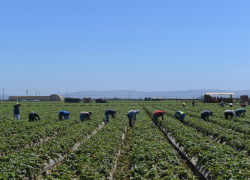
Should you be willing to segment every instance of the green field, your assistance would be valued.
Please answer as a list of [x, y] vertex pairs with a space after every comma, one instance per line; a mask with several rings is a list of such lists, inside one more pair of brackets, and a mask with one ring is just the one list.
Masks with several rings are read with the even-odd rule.
[[[186, 103], [186, 107], [182, 107], [180, 102], [170, 101], [153, 102], [113, 101], [106, 104], [88, 103], [36, 102], [22, 102], [20, 108], [20, 114], [21, 120], [16, 120], [13, 116], [13, 110], [14, 102], [0, 102], [0, 179], [119, 179], [204, 179], [203, 175], [188, 161], [196, 158], [196, 163], [203, 166], [209, 172], [211, 179], [250, 179], [250, 143], [249, 139], [250, 131], [250, 123], [249, 106], [245, 107], [247, 111], [246, 116], [225, 120], [224, 111], [228, 109], [233, 110], [240, 108], [239, 102], [230, 108], [228, 104], [221, 108], [218, 104], [205, 104], [198, 102], [193, 108], [191, 101]], [[137, 117], [132, 128], [128, 126], [127, 112], [132, 109], [139, 109], [140, 113]], [[159, 119], [158, 127], [154, 125], [151, 118], [154, 110], [165, 110], [164, 120]], [[111, 118], [110, 122], [105, 125], [105, 110], [110, 108], [117, 111], [115, 118]], [[210, 116], [210, 123], [200, 119], [200, 113], [204, 110], [213, 111], [213, 116]], [[79, 116], [81, 111], [92, 111], [91, 120], [81, 122]], [[70, 112], [70, 120], [59, 121], [57, 113], [62, 110]], [[183, 124], [173, 117], [176, 110], [182, 110], [186, 115]], [[29, 122], [28, 115], [30, 111], [36, 111], [40, 117], [40, 121]], [[175, 140], [182, 152], [185, 152], [186, 157], [170, 142], [166, 134]]]

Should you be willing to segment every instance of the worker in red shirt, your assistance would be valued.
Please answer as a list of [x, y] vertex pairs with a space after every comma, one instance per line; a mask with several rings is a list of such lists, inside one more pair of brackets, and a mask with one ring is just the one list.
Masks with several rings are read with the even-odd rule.
[[165, 111], [158, 110], [154, 112], [153, 115], [153, 120], [156, 126], [158, 123], [158, 117], [160, 117], [161, 115], [163, 121], [164, 119], [163, 115], [165, 114]]

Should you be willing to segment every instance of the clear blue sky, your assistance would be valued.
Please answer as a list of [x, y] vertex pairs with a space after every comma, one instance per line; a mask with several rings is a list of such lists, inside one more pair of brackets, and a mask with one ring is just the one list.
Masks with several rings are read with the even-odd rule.
[[55, 0], [26, 1], [0, 0], [0, 81], [0, 89], [5, 88], [5, 93], [11, 95], [24, 95], [27, 88], [30, 95], [35, 95], [36, 91], [40, 91], [42, 95], [60, 92], [60, 93], [90, 90], [124, 90], [157, 91], [200, 89], [226, 89], [231, 90], [250, 89], [249, 81], [250, 53], [250, 0], [211, 0], [207, 1], [195, 0], [162, 0], [154, 1], [142, 0], [75, 0], [71, 1]]

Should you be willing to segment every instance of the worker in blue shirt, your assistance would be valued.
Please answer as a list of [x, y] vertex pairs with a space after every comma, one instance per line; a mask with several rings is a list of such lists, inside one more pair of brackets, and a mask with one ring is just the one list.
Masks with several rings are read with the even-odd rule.
[[[238, 116], [245, 116], [246, 109], [237, 109], [236, 112], [236, 116], [240, 117]], [[244, 115], [242, 115], [242, 114], [243, 114]]]
[[179, 119], [183, 124], [183, 121], [185, 117], [185, 113], [181, 111], [177, 111], [175, 114], [176, 119]]
[[213, 115], [213, 112], [212, 111], [204, 110], [203, 112], [202, 110], [201, 117], [201, 118], [205, 120], [206, 122], [206, 118], [209, 122], [210, 120], [209, 119], [209, 115]]
[[132, 110], [127, 113], [127, 117], [129, 118], [129, 126], [132, 127], [132, 119], [135, 120], [136, 118], [136, 114], [139, 114], [140, 111], [138, 110]]
[[108, 109], [105, 111], [105, 114], [107, 122], [109, 122], [109, 115], [110, 115], [114, 118], [115, 118], [114, 115], [115, 113], [116, 115], [116, 110]]
[[59, 116], [60, 122], [62, 120], [62, 116], [64, 116], [64, 119], [69, 119], [69, 115], [70, 113], [65, 111], [61, 111], [59, 112]]

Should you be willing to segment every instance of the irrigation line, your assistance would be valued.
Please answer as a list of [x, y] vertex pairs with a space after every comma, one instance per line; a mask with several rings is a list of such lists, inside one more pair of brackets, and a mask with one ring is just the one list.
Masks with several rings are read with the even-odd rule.
[[[50, 163], [45, 163], [45, 167], [40, 171], [40, 175], [44, 173], [48, 174], [47, 173], [47, 172], [60, 163], [69, 155], [65, 154], [67, 155], [61, 155], [60, 153], [59, 158], [52, 160], [54, 159], [50, 159], [49, 162]], [[77, 149], [80, 145], [86, 141], [92, 136], [98, 132], [96, 131], [98, 131], [106, 125], [103, 121], [99, 126], [99, 127], [94, 130], [91, 134], [87, 135], [87, 137], [83, 140], [79, 142], [76, 143], [72, 148], [72, 152], [76, 150], [77, 150]]]
[[[212, 174], [208, 169], [207, 171], [206, 167], [198, 163], [198, 159], [192, 156], [190, 159], [188, 155], [188, 152], [184, 151], [184, 148], [181, 146], [179, 144], [175, 139], [175, 138], [171, 136], [171, 134], [166, 131], [166, 129], [158, 125], [156, 125], [168, 139], [173, 146], [190, 162], [198, 171], [206, 180], [211, 180], [212, 178]], [[143, 108], [145, 111], [151, 118], [153, 120], [149, 112], [144, 108]]]
[[[121, 155], [121, 151], [119, 148], [117, 155], [114, 165], [110, 173], [110, 177], [107, 179], [113, 180], [113, 176], [117, 168], [118, 160], [119, 156]], [[122, 139], [121, 148], [122, 146], [125, 138], [125, 134], [127, 130], [127, 126], [126, 125], [124, 133], [122, 135]]]
[[176, 142], [175, 138], [171, 136], [171, 134], [169, 133], [163, 128], [159, 126], [158, 127], [164, 134], [175, 147], [175, 148], [179, 150], [181, 154], [185, 156], [192, 165], [201, 173], [206, 180], [211, 180], [212, 178], [212, 174], [208, 169], [207, 171], [206, 167], [198, 163], [198, 159], [194, 157], [189, 158], [188, 156], [188, 152], [184, 151], [184, 148], [181, 146], [180, 146], [178, 142]]

